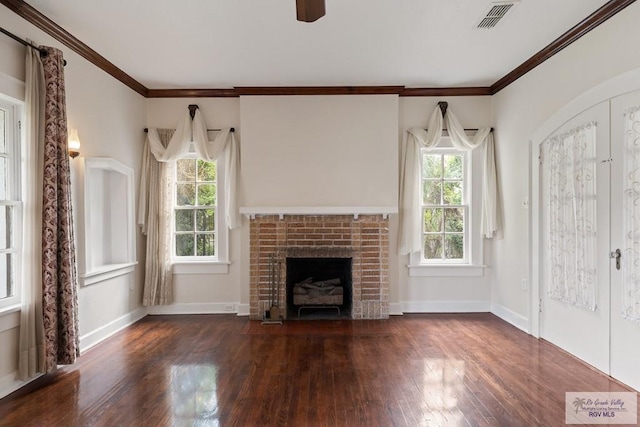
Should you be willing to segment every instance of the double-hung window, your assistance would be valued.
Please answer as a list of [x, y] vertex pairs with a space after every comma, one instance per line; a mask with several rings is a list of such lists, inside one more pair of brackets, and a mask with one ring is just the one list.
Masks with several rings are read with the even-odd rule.
[[445, 136], [438, 147], [420, 150], [420, 171], [421, 185], [419, 189], [421, 228], [415, 232], [420, 234], [422, 243], [420, 252], [411, 255], [409, 276], [437, 276], [442, 277], [465, 276], [483, 276], [483, 241], [480, 233], [482, 178], [482, 150], [464, 151], [451, 147], [451, 143]]
[[0, 309], [16, 304], [20, 302], [19, 271], [20, 254], [21, 247], [20, 243], [22, 230], [21, 225], [20, 178], [21, 174], [20, 151], [19, 106], [6, 101], [0, 100]]
[[228, 272], [228, 231], [225, 220], [224, 195], [224, 161], [206, 161], [191, 153], [176, 161], [173, 174], [173, 274], [202, 274], [206, 273], [223, 274]]
[[422, 162], [421, 174], [422, 180], [422, 262], [427, 263], [445, 264], [452, 263], [467, 263], [469, 250], [468, 223], [470, 209], [467, 170], [467, 152], [451, 149], [441, 150], [421, 150]]
[[205, 161], [194, 156], [190, 156], [176, 161], [175, 172], [175, 197], [174, 210], [175, 226], [174, 230], [175, 258], [207, 258], [213, 260], [217, 259], [217, 242], [216, 236], [217, 224], [217, 165], [215, 161]]

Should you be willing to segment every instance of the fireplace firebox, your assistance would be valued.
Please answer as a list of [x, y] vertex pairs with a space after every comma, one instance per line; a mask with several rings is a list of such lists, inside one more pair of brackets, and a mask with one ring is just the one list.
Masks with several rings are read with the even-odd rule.
[[351, 317], [352, 295], [352, 258], [294, 258], [288, 257], [286, 261], [287, 319], [335, 316], [336, 318], [343, 317]]

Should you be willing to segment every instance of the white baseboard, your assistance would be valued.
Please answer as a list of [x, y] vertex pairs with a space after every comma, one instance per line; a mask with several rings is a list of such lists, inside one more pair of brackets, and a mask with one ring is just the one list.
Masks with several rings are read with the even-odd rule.
[[110, 337], [116, 333], [138, 321], [147, 315], [147, 307], [139, 307], [139, 308], [125, 315], [120, 317], [97, 329], [80, 337], [80, 348], [81, 354], [96, 345]]
[[491, 312], [491, 303], [488, 301], [406, 301], [401, 303], [403, 313], [458, 313], [481, 312]]
[[18, 380], [18, 371], [14, 372], [1, 378], [0, 379], [0, 399], [12, 393], [43, 375], [44, 374], [37, 374], [34, 378], [24, 381]]
[[240, 316], [249, 316], [250, 314], [250, 305], [248, 304], [238, 304], [238, 311], [237, 315]]
[[148, 314], [153, 315], [191, 314], [234, 314], [239, 313], [239, 308], [240, 304], [236, 302], [230, 302], [226, 303], [175, 303], [170, 305], [160, 306], [152, 306], [148, 307]]
[[499, 304], [493, 303], [491, 309], [491, 313], [527, 333], [529, 333], [529, 321], [526, 317], [519, 314]]
[[403, 315], [402, 304], [400, 303], [389, 303], [389, 315], [395, 316], [396, 315]]

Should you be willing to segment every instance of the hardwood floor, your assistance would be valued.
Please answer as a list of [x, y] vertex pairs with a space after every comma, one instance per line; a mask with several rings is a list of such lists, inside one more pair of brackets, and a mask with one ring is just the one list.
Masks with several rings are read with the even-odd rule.
[[149, 316], [87, 352], [74, 364], [38, 381], [39, 387], [27, 392], [20, 391], [0, 401], [0, 426], [420, 426], [564, 426], [565, 412], [564, 400], [566, 391], [631, 391], [548, 343], [534, 339], [490, 314], [460, 314], [456, 315], [407, 315], [380, 321], [290, 321], [281, 326], [267, 325], [230, 315]]

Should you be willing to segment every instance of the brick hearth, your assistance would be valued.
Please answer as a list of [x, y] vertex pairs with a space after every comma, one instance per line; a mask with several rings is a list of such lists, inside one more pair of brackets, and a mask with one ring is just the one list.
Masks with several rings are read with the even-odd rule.
[[352, 258], [352, 319], [386, 319], [389, 315], [389, 262], [388, 219], [380, 215], [362, 215], [355, 219], [353, 215], [292, 215], [281, 218], [277, 215], [264, 215], [252, 218], [250, 224], [250, 318], [261, 319], [269, 304], [269, 256], [273, 255], [280, 266], [280, 288], [279, 305], [285, 317], [287, 312], [286, 301], [286, 258]]

